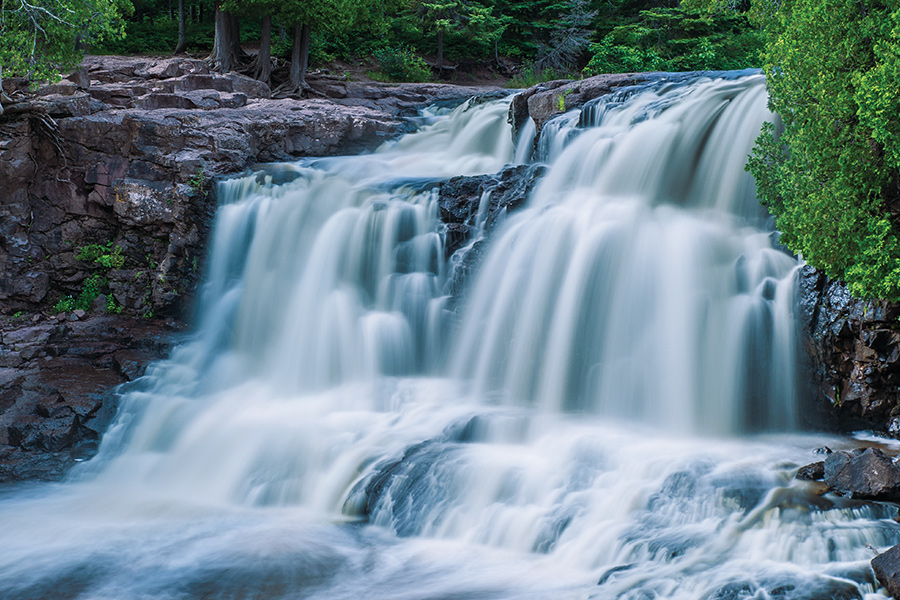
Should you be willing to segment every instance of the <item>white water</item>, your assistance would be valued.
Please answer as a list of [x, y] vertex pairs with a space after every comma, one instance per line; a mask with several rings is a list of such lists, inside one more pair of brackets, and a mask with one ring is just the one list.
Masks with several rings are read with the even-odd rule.
[[[459, 174], [491, 173], [532, 153], [512, 144], [503, 101], [462, 108], [373, 155], [303, 161], [223, 184], [197, 334], [123, 396], [119, 414], [94, 458], [65, 484], [17, 490], [0, 498], [0, 598], [60, 598], [409, 598], [813, 599], [876, 596], [867, 562], [878, 549], [900, 541], [893, 509], [824, 496], [790, 477], [818, 445], [840, 446], [844, 440], [791, 433], [797, 419], [792, 258], [778, 250], [742, 165], [767, 111], [761, 75], [628, 90], [546, 124], [536, 152], [551, 167], [527, 205], [490, 235], [487, 255], [457, 314], [447, 310], [449, 277], [436, 201], [426, 182]], [[290, 183], [267, 184], [267, 173]]]

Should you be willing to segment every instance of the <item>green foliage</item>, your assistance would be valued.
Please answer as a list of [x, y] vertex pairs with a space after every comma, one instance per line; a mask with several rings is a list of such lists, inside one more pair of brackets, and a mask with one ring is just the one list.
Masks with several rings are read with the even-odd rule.
[[604, 73], [651, 71], [729, 70], [759, 66], [762, 41], [758, 32], [751, 27], [745, 15], [732, 13], [713, 14], [692, 9], [676, 8], [660, 8], [640, 11], [637, 19], [616, 27], [599, 42], [590, 46], [592, 57], [583, 72], [587, 76]]
[[107, 314], [121, 314], [124, 307], [116, 302], [115, 297], [111, 294], [107, 296], [106, 311]]
[[[473, 45], [483, 51], [493, 47], [494, 42], [498, 40], [510, 23], [509, 17], [495, 15], [492, 7], [474, 1], [458, 0], [412, 0], [408, 14], [412, 17], [420, 36], [428, 36], [429, 46], [432, 39], [442, 41], [446, 40], [448, 47], [452, 45], [454, 41], [458, 43], [462, 41], [469, 46], [469, 55]], [[441, 52], [443, 48], [439, 47], [437, 51]], [[451, 51], [448, 55], [456, 54]]]
[[900, 248], [896, 216], [900, 207], [900, 109], [900, 10], [871, 0], [836, 0], [825, 4], [817, 0], [793, 0], [776, 6], [760, 0], [753, 7], [753, 19], [763, 27], [767, 38], [765, 65], [771, 105], [782, 117], [784, 129], [780, 136], [772, 124], [764, 128], [747, 168], [756, 176], [760, 197], [777, 219], [783, 243], [831, 276], [844, 279], [857, 296], [900, 300]]
[[84, 281], [80, 294], [74, 301], [74, 309], [88, 311], [91, 309], [94, 302], [101, 293], [101, 290], [108, 285], [108, 280], [102, 273], [95, 273]]
[[[128, 20], [125, 25], [125, 34], [123, 38], [110, 40], [95, 46], [94, 51], [103, 54], [136, 54], [171, 53], [177, 42], [178, 32], [178, 18], [170, 18], [166, 12], [161, 14], [145, 15], [140, 20]], [[192, 52], [209, 50], [212, 46], [214, 34], [214, 24], [210, 22], [194, 23], [186, 23], [187, 51]]]
[[64, 313], [69, 312], [75, 309], [75, 299], [70, 295], [62, 298], [55, 304], [54, 309], [55, 313]]
[[204, 177], [203, 167], [201, 166], [195, 176], [189, 181], [189, 185], [194, 192], [201, 195], [205, 197], [206, 193], [204, 189], [204, 185], [206, 180], [205, 175]]
[[133, 8], [128, 0], [0, 0], [0, 76], [23, 76], [35, 82], [58, 79], [60, 70], [68, 70], [80, 63], [84, 46], [122, 37], [124, 30], [121, 16], [130, 12]]
[[[122, 248], [111, 241], [104, 244], [90, 244], [80, 247], [75, 253], [75, 259], [98, 265], [102, 270], [95, 272], [84, 281], [77, 297], [67, 296], [59, 300], [54, 307], [55, 312], [69, 312], [73, 310], [91, 310], [95, 301], [108, 287], [108, 272], [113, 269], [118, 269], [124, 267], [125, 259]], [[111, 294], [107, 298], [107, 312], [121, 313], [122, 307], [117, 305]]]
[[571, 88], [566, 90], [556, 98], [556, 109], [560, 112], [565, 112], [566, 108], [566, 97], [574, 91]]
[[78, 249], [75, 254], [76, 259], [88, 262], [92, 262], [102, 266], [108, 269], [120, 269], [124, 264], [125, 258], [122, 253], [122, 248], [119, 246], [113, 246], [113, 242], [111, 241], [104, 245], [94, 244], [89, 244]]
[[374, 56], [379, 66], [379, 72], [386, 80], [401, 82], [416, 82], [427, 81], [431, 79], [431, 70], [423, 59], [415, 55], [412, 49], [408, 47], [400, 46], [380, 49], [374, 52]]

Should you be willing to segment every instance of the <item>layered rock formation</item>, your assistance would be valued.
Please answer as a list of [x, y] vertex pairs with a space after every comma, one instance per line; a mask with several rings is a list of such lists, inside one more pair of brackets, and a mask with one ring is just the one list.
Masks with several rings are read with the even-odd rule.
[[25, 479], [56, 479], [77, 461], [93, 454], [100, 436], [115, 412], [117, 394], [114, 386], [136, 379], [142, 374], [147, 363], [165, 355], [182, 327], [173, 320], [102, 316], [82, 321], [75, 313], [68, 316], [25, 324], [22, 317], [5, 323], [0, 338], [0, 431], [0, 483]]

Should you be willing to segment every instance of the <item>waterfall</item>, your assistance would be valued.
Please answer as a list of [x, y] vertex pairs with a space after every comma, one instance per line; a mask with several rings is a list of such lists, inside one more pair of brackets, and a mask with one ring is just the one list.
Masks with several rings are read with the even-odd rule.
[[726, 432], [791, 427], [796, 417], [793, 318], [793, 259], [774, 247], [750, 177], [742, 167], [768, 113], [762, 76], [752, 76], [733, 81], [709, 81], [662, 91], [663, 85], [619, 92], [547, 123], [542, 134], [540, 155], [550, 162], [551, 170], [530, 200], [528, 209], [510, 221], [487, 258], [465, 312], [454, 374], [473, 379], [479, 392], [497, 391], [514, 403], [531, 402], [551, 412], [576, 410], [651, 422], [681, 431]]
[[[742, 165], [768, 113], [763, 76], [741, 73], [653, 82], [617, 91], [512, 137], [507, 115], [510, 100], [470, 101], [453, 110], [428, 112], [419, 130], [368, 155], [273, 164], [222, 184], [194, 335], [122, 392], [119, 411], [95, 458], [80, 466], [66, 483], [15, 490], [0, 496], [0, 597], [12, 599], [203, 598], [458, 599], [587, 598], [700, 600], [878, 598], [868, 565], [872, 551], [900, 541], [892, 509], [826, 495], [791, 476], [817, 446], [843, 447], [847, 439], [797, 432], [798, 383], [794, 293], [796, 260], [784, 251]], [[454, 176], [497, 173], [505, 164], [546, 162], [547, 171], [523, 206], [488, 228], [489, 192], [472, 211], [471, 231], [485, 253], [460, 298], [450, 300], [455, 274], [440, 216], [440, 182]]]

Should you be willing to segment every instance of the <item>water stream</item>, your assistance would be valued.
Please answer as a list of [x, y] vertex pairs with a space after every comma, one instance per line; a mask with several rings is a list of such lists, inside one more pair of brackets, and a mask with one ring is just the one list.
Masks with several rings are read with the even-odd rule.
[[[791, 480], [796, 467], [815, 460], [812, 448], [849, 443], [836, 437], [798, 432], [798, 360], [794, 294], [796, 261], [783, 250], [742, 166], [767, 113], [763, 76], [745, 73], [628, 88], [549, 121], [532, 146], [533, 122], [515, 144], [507, 120], [508, 100], [474, 103], [428, 115], [428, 125], [371, 155], [303, 160], [221, 183], [207, 275], [194, 335], [122, 394], [119, 412], [94, 459], [79, 466], [66, 483], [15, 489], [0, 497], [0, 597], [11, 600], [56, 599], [553, 599], [793, 600], [879, 598], [868, 564], [875, 550], [900, 542], [894, 508], [823, 495], [813, 485]], [[454, 265], [446, 256], [434, 182], [454, 176], [498, 172], [506, 163], [544, 161], [550, 167], [523, 208], [485, 232], [486, 198], [472, 223], [488, 250], [460, 303], [448, 301]]]

